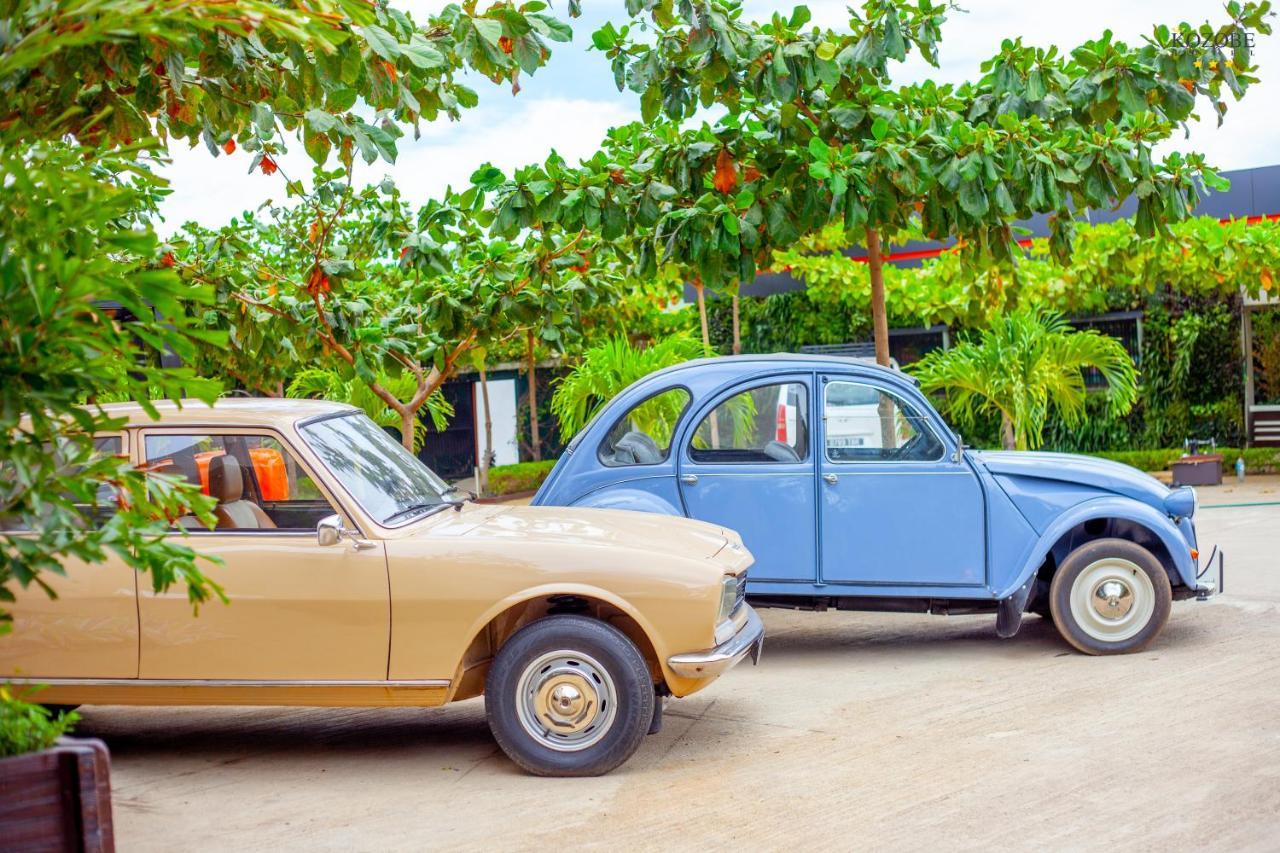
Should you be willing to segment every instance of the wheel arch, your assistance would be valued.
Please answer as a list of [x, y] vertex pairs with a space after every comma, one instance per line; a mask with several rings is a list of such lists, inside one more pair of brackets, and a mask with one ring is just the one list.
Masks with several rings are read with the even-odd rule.
[[469, 640], [456, 667], [447, 702], [482, 695], [489, 666], [495, 654], [509, 638], [526, 625], [552, 615], [574, 613], [588, 616], [617, 628], [634, 643], [644, 658], [656, 685], [664, 688], [667, 678], [665, 649], [653, 640], [656, 634], [652, 625], [622, 598], [606, 590], [591, 586], [559, 584], [533, 588], [509, 596], [491, 607], [470, 629]]
[[1156, 510], [1144, 504], [1117, 496], [1094, 499], [1075, 505], [1060, 515], [1044, 531], [1031, 549], [1012, 583], [998, 592], [996, 598], [1004, 598], [1014, 593], [1034, 574], [1043, 573], [1042, 579], [1047, 581], [1068, 552], [1086, 542], [1101, 538], [1122, 538], [1147, 548], [1166, 570], [1173, 585], [1195, 586], [1195, 568], [1187, 542], [1169, 519]]

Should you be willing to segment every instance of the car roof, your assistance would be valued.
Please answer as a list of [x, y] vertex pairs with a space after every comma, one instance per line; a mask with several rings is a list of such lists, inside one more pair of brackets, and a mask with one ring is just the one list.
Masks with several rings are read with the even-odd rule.
[[134, 402], [103, 405], [103, 410], [112, 416], [126, 418], [130, 427], [189, 425], [253, 426], [288, 427], [304, 419], [360, 410], [351, 405], [323, 400], [284, 398], [264, 398], [234, 397], [217, 399], [212, 406], [198, 400], [184, 399], [180, 404], [166, 400], [153, 402], [154, 407], [161, 414], [159, 420], [153, 419], [140, 404]]
[[916, 378], [893, 368], [883, 366], [863, 358], [839, 355], [777, 352], [770, 354], [748, 354], [710, 357], [690, 360], [655, 372], [645, 377], [643, 381], [701, 366], [730, 364], [769, 363], [787, 363], [800, 367], [805, 366], [816, 369], [825, 367], [840, 368], [855, 367], [868, 372], [882, 372], [918, 385]]

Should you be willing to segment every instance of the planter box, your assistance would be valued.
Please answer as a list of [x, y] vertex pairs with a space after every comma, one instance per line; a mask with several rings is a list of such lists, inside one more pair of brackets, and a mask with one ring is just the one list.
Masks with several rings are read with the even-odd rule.
[[1174, 486], [1220, 485], [1222, 481], [1222, 456], [1218, 454], [1201, 454], [1203, 455], [1185, 456], [1173, 461], [1171, 465], [1172, 475], [1172, 482]]
[[54, 747], [44, 751], [0, 760], [0, 849], [28, 851], [114, 851], [111, 805], [108, 750], [100, 740], [61, 738]]

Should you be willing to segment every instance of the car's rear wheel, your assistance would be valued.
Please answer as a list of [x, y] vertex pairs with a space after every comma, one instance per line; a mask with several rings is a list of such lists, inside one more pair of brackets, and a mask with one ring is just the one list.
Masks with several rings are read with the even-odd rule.
[[1062, 563], [1053, 579], [1050, 591], [1050, 606], [1054, 623], [1064, 638], [1077, 649], [1088, 654], [1099, 655], [1135, 652], [1145, 648], [1162, 630], [1171, 612], [1172, 592], [1168, 576], [1160, 562], [1147, 549], [1127, 540], [1110, 538], [1091, 541], [1072, 551]]
[[576, 615], [558, 615], [532, 622], [513, 635], [497, 653], [486, 680], [486, 711], [491, 730], [500, 747], [517, 765], [534, 774], [549, 776], [587, 776], [604, 774], [621, 764], [635, 752], [653, 721], [655, 694], [648, 666], [635, 644], [617, 629], [598, 620]]

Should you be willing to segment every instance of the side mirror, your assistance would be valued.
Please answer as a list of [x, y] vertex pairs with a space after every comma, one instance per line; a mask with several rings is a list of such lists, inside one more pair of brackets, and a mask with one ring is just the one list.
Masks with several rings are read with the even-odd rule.
[[377, 547], [376, 542], [358, 537], [359, 531], [350, 530], [343, 528], [341, 517], [335, 513], [322, 519], [316, 525], [317, 541], [320, 546], [331, 546], [339, 544], [344, 538], [351, 539], [354, 550], [358, 551]]
[[341, 517], [335, 514], [321, 519], [316, 525], [317, 541], [320, 546], [332, 546], [340, 543], [343, 535]]

